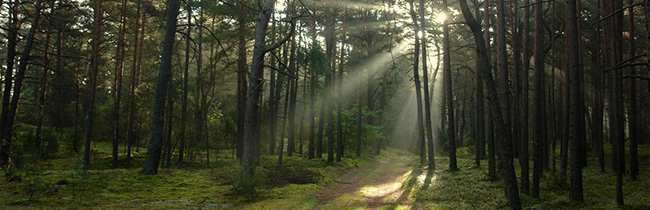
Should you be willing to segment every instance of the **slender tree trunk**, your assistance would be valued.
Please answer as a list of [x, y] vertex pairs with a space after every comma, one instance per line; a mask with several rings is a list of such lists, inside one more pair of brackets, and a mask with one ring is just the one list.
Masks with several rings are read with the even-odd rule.
[[529, 125], [528, 127], [529, 119], [529, 78], [530, 56], [530, 15], [529, 0], [524, 0], [523, 4], [525, 4], [523, 20], [523, 59], [521, 83], [522, 88], [522, 92], [520, 100], [521, 118], [521, 122], [520, 151], [519, 158], [521, 169], [521, 190], [523, 194], [530, 194], [529, 185], [529, 157], [528, 153], [529, 149]]
[[238, 60], [237, 83], [237, 118], [237, 157], [242, 158], [244, 135], [245, 137], [245, 127], [244, 129], [245, 121], [245, 112], [247, 104], [247, 91], [246, 87], [247, 83], [246, 78], [246, 44], [245, 15], [243, 1], [239, 1], [238, 32]]
[[[616, 141], [616, 160], [617, 178], [616, 191], [617, 203], [620, 207], [624, 205], [623, 190], [623, 174], [625, 171], [625, 134], [624, 123], [623, 86], [622, 71], [614, 71], [612, 76], [613, 82], [614, 97], [610, 98], [614, 106], [614, 121], [609, 125], [614, 126], [614, 132], [615, 138], [612, 140]], [[623, 40], [622, 35], [623, 31], [622, 27], [623, 23], [623, 12], [619, 12], [613, 16], [613, 26], [612, 30], [613, 34], [614, 65], [620, 63], [623, 59]], [[623, 8], [622, 1], [616, 1], [612, 0], [610, 4], [613, 11]]]
[[191, 0], [188, 0], [187, 11], [188, 15], [187, 20], [188, 25], [186, 30], [185, 45], [185, 62], [183, 77], [183, 92], [181, 110], [181, 128], [179, 136], [180, 140], [178, 162], [180, 164], [182, 164], [185, 153], [185, 138], [187, 118], [187, 108], [189, 85], [188, 87], [189, 77], [190, 55], [190, 51], [191, 27], [191, 16], [192, 18], [191, 7], [188, 5], [191, 4]]
[[[202, 64], [203, 59], [202, 46], [202, 42], [199, 41], [197, 45], [197, 51], [195, 52], [197, 57], [196, 85], [195, 100], [195, 123], [196, 135], [194, 140], [197, 145], [202, 142], [203, 138], [203, 113], [202, 111], [204, 107], [202, 101], [204, 100], [203, 93], [204, 89], [203, 84], [203, 68]], [[199, 31], [198, 32], [198, 39], [202, 41], [203, 29], [203, 11], [201, 8], [199, 11], [199, 19], [197, 23]]]
[[[37, 159], [39, 159], [42, 153], [41, 148], [41, 136], [44, 117], [45, 103], [47, 97], [48, 85], [49, 66], [50, 60], [49, 51], [50, 33], [51, 35], [52, 26], [48, 24], [48, 28], [46, 32], [45, 46], [43, 51], [45, 63], [43, 69], [41, 93], [39, 99], [39, 107], [37, 123], [37, 127], [35, 133], [35, 147], [34, 154]], [[53, 1], [52, 3], [50, 13], [50, 15], [53, 15], [55, 11], [55, 6]]]
[[[277, 106], [275, 98], [277, 97], [275, 93], [276, 89], [276, 73], [273, 69], [270, 73], [269, 95], [268, 100], [269, 100], [268, 104], [269, 108], [269, 136], [270, 140], [269, 145], [269, 155], [275, 155], [276, 139], [276, 135], [277, 113], [276, 108]], [[275, 43], [276, 37], [276, 21], [272, 21], [272, 29], [273, 33], [271, 35], [271, 41]], [[271, 66], [278, 69], [276, 62], [276, 58], [272, 58], [270, 62]], [[276, 55], [277, 53], [274, 49], [271, 53], [272, 55]], [[274, 19], [274, 14], [272, 14], [272, 19]]]
[[[427, 42], [426, 32], [422, 31], [423, 37], [421, 37], [421, 48], [423, 80], [424, 100], [425, 121], [426, 125], [427, 145], [427, 154], [429, 170], [435, 170], [435, 164], [433, 136], [433, 127], [431, 117], [431, 106], [429, 98], [429, 87], [427, 61], [427, 46], [426, 48]], [[450, 61], [450, 56], [449, 46], [449, 32], [447, 20], [446, 18], [444, 24], [444, 63], [443, 68], [450, 67], [451, 64], [446, 62]], [[424, 4], [424, 0], [420, 0], [419, 11], [421, 25], [426, 26]], [[454, 167], [450, 167], [450, 169], [457, 169], [455, 161], [455, 148], [451, 148], [452, 144], [450, 140], [450, 158], [450, 166], [452, 166], [452, 160]], [[443, 0], [443, 13], [447, 14], [447, 1]], [[452, 75], [447, 73], [449, 69], [445, 69], [445, 79], [448, 81], [446, 77]], [[451, 88], [451, 81], [447, 85]], [[449, 120], [453, 119], [453, 115], [451, 115]], [[449, 139], [455, 139], [452, 137]], [[453, 136], [451, 133], [450, 136]]]
[[521, 110], [521, 106], [518, 106], [522, 96], [522, 89], [521, 82], [522, 72], [521, 43], [521, 36], [519, 28], [520, 26], [518, 13], [519, 7], [518, 1], [512, 1], [512, 12], [511, 30], [513, 58], [513, 68], [515, 77], [513, 81], [514, 97], [511, 102], [512, 106], [512, 122], [512, 137], [514, 157], [521, 158], [520, 156], [521, 140], [517, 139], [521, 137], [521, 116], [520, 118]]
[[160, 160], [160, 155], [162, 147], [164, 121], [166, 94], [171, 74], [173, 46], [175, 39], [175, 35], [179, 10], [179, 0], [170, 0], [167, 10], [165, 37], [163, 43], [160, 71], [158, 77], [154, 102], [154, 107], [152, 117], [152, 136], [148, 148], [143, 168], [143, 174], [148, 175], [157, 174]]
[[569, 57], [568, 57], [570, 80], [570, 85], [571, 105], [570, 111], [571, 115], [570, 122], [570, 150], [571, 154], [570, 173], [570, 189], [569, 200], [581, 202], [584, 201], [583, 195], [582, 176], [582, 167], [580, 163], [581, 159], [580, 151], [582, 146], [580, 138], [580, 123], [584, 123], [579, 113], [581, 104], [579, 99], [580, 91], [580, 82], [579, 51], [578, 45], [579, 39], [577, 29], [577, 23], [578, 21], [576, 11], [576, 0], [567, 0], [566, 2], [567, 10], [566, 8], [567, 26], [567, 37], [569, 45], [567, 47]]
[[[282, 115], [282, 122], [281, 137], [279, 142], [278, 157], [278, 165], [282, 165], [283, 160], [284, 148], [284, 137], [286, 128], [288, 112], [289, 108], [289, 102], [292, 79], [290, 78], [287, 82], [287, 88], [286, 88], [284, 104]], [[287, 60], [287, 47], [289, 47], [285, 45], [284, 48], [284, 53], [283, 53], [285, 64]]]
[[[420, 155], [420, 164], [424, 165], [427, 163], [425, 153], [426, 155], [425, 134], [423, 120], [423, 112], [422, 101], [421, 84], [419, 78], [419, 61], [420, 53], [419, 51], [420, 47], [420, 43], [418, 35], [414, 34], [415, 37], [414, 52], [413, 70], [415, 87], [416, 92], [417, 108], [417, 118], [416, 131], [417, 141], [419, 145]], [[416, 14], [413, 7], [413, 0], [409, 2], [410, 7], [410, 11], [414, 25], [416, 31], [419, 33], [420, 29], [418, 23]]]
[[[630, 176], [632, 180], [636, 180], [639, 173], [638, 158], [638, 141], [640, 132], [639, 131], [639, 119], [638, 117], [640, 113], [637, 106], [637, 98], [636, 77], [636, 70], [634, 66], [629, 68], [629, 79], [627, 79], [628, 91], [628, 115], [630, 146], [629, 144], [630, 160]], [[628, 52], [630, 58], [635, 57], [635, 49], [636, 51], [635, 41], [634, 9], [631, 7], [627, 9], [629, 18], [628, 25], [629, 40], [628, 41]], [[632, 5], [634, 3], [632, 0], [628, 0], [628, 5]]]
[[[483, 63], [487, 64], [488, 70], [491, 74], [493, 68], [491, 56], [492, 49], [491, 51], [490, 36], [490, 13], [489, 4], [490, 0], [484, 0], [483, 7], [484, 11], [483, 16], [485, 26], [483, 30], [483, 36], [485, 48], [485, 57], [486, 61]], [[490, 177], [495, 177], [495, 159], [493, 154], [494, 152], [494, 142], [493, 121], [491, 116], [488, 121], [489, 134], [488, 135], [490, 139], [488, 141], [492, 142], [492, 148], [487, 148], [490, 152], [491, 157], [492, 158], [488, 157], [488, 163], [489, 173], [491, 172], [492, 176]], [[485, 153], [485, 149], [481, 149], [481, 157], [486, 157]], [[482, 86], [485, 86], [485, 78], [481, 75]], [[481, 146], [485, 148], [486, 143], [484, 142]], [[487, 146], [489, 147], [490, 143], [487, 141]], [[490, 113], [489, 109], [487, 112]], [[484, 100], [488, 98], [486, 97]], [[485, 114], [482, 115], [485, 116]]]
[[333, 112], [336, 105], [337, 104], [333, 103], [334, 95], [331, 90], [335, 87], [335, 76], [336, 72], [335, 57], [335, 31], [336, 11], [332, 11], [332, 7], [326, 7], [325, 10], [326, 25], [325, 26], [325, 34], [326, 54], [328, 62], [328, 70], [329, 72], [326, 79], [326, 86], [324, 98], [326, 99], [323, 103], [328, 103], [327, 116], [327, 129], [326, 131], [328, 135], [328, 155], [327, 162], [331, 164], [334, 160], [334, 140], [335, 142], [334, 128], [335, 122], [333, 116]]
[[[7, 46], [7, 67], [4, 78], [4, 87], [2, 101], [2, 109], [0, 115], [0, 129], [2, 137], [5, 136], [6, 129], [5, 129], [8, 122], [9, 115], [10, 115], [9, 111], [11, 95], [12, 81], [14, 80], [13, 75], [15, 60], [17, 54], [16, 49], [18, 38], [17, 39], [19, 26], [18, 17], [18, 8], [19, 4], [15, 1], [9, 1], [9, 10], [10, 16], [8, 25]], [[0, 140], [0, 163], [4, 167], [10, 165], [9, 153], [10, 153], [11, 142], [5, 142], [4, 137]]]
[[542, 130], [543, 118], [543, 100], [542, 96], [544, 80], [544, 57], [543, 53], [544, 47], [542, 29], [543, 31], [543, 17], [541, 0], [535, 0], [535, 20], [534, 57], [535, 62], [534, 65], [535, 73], [533, 105], [534, 114], [533, 117], [533, 145], [534, 143], [533, 152], [533, 178], [532, 195], [535, 199], [539, 197], [539, 191], [540, 179], [542, 168], [542, 163], [543, 141], [542, 137], [544, 130]]
[[[311, 102], [309, 106], [310, 110], [310, 136], [308, 150], [308, 158], [310, 159], [314, 158], [315, 148], [315, 140], [316, 134], [315, 130], [316, 120], [315, 122], [316, 115], [315, 110], [316, 96], [315, 92], [317, 80], [317, 73], [313, 70], [316, 64], [312, 63], [312, 69], [310, 72], [311, 81], [310, 88], [310, 98]], [[311, 30], [310, 30], [312, 42], [312, 47], [311, 45], [312, 50], [315, 50], [317, 46], [316, 39], [316, 16], [312, 16]], [[316, 2], [317, 1], [313, 0], [313, 4], [314, 12], [316, 9]]]
[[[135, 45], [134, 43], [133, 61], [131, 73], [131, 78], [129, 92], [129, 107], [127, 127], [127, 153], [126, 168], [130, 168], [131, 155], [132, 147], [134, 143], [135, 135], [136, 103], [136, 99], [135, 90], [138, 83], [138, 78], [140, 67], [142, 47], [143, 47], [143, 39], [138, 35], [140, 35], [138, 30], [141, 30], [142, 35], [144, 36], [144, 29], [146, 17], [143, 9], [142, 13], [141, 12], [141, 6], [142, 0], [138, 0], [137, 2], [135, 30], [134, 37]], [[140, 28], [139, 23], [141, 14], [143, 14], [142, 17], [142, 28]]]
[[123, 0], [122, 4], [120, 20], [120, 29], [117, 47], [115, 69], [114, 96], [113, 119], [114, 117], [113, 134], [113, 168], [118, 168], [118, 149], [120, 137], [120, 109], [122, 78], [123, 71], [124, 65], [124, 58], [125, 42], [124, 44], [126, 21], [126, 0]]
[[90, 95], [88, 113], [88, 117], [86, 133], [86, 137], [84, 149], [84, 169], [87, 169], [90, 165], [90, 152], [92, 133], [92, 126], [94, 110], [94, 103], [96, 88], [97, 81], [97, 76], [99, 57], [99, 49], [101, 40], [101, 25], [103, 16], [102, 5], [102, 1], [98, 0], [96, 3], [95, 14], [94, 38], [93, 41], [93, 51], [91, 60], [90, 91]]
[[[253, 178], [256, 159], [255, 146], [259, 144], [260, 138], [260, 130], [259, 101], [262, 90], [261, 86], [263, 82], [264, 68], [264, 55], [269, 51], [277, 47], [273, 46], [266, 46], [266, 33], [271, 15], [273, 13], [275, 0], [265, 0], [263, 7], [264, 9], [260, 11], [255, 31], [255, 39], [249, 84], [246, 101], [246, 114], [244, 118], [244, 134], [242, 155], [241, 162], [241, 173], [240, 180], [245, 181], [249, 181]], [[294, 24], [292, 23], [291, 33], [287, 36], [292, 36], [294, 32]], [[287, 41], [287, 37], [282, 41], [275, 44], [279, 44]]]
[[167, 93], [167, 98], [168, 98], [166, 107], [167, 109], [166, 129], [164, 134], [166, 139], [164, 147], [165, 151], [163, 156], [165, 157], [163, 160], [163, 164], [165, 168], [169, 168], [172, 154], [173, 150], [172, 149], [172, 143], [173, 117], [173, 102], [174, 98], [173, 93], [174, 89], [173, 82], [173, 73], [171, 73], [170, 76]]
[[319, 117], [318, 136], [316, 144], [316, 157], [321, 158], [322, 158], [323, 148], [323, 132], [325, 128], [326, 115], [327, 105], [327, 101], [325, 100], [325, 96], [321, 96], [321, 105]]
[[[298, 72], [296, 66], [296, 45], [295, 36], [293, 36], [290, 41], [291, 48], [290, 51], [289, 69], [289, 73], [293, 77], [289, 79], [289, 83], [290, 95], [286, 95], [289, 97], [289, 106], [288, 121], [289, 125], [288, 129], [288, 133], [287, 152], [288, 156], [292, 156], [295, 149], [295, 123], [296, 101], [297, 92]], [[290, 13], [292, 16], [295, 12], [295, 1], [291, 1]]]
[[348, 1], [346, 0], [345, 4], [345, 8], [342, 25], [341, 46], [339, 62], [339, 69], [337, 81], [337, 87], [339, 94], [337, 109], [337, 122], [338, 120], [337, 129], [337, 156], [336, 161], [340, 162], [343, 155], [344, 144], [343, 139], [343, 126], [342, 109], [343, 99], [342, 101], [343, 96], [342, 91], [343, 93], [343, 77], [344, 65], [345, 49], [347, 30]]
[[[447, 108], [448, 117], [449, 123], [448, 129], [449, 143], [449, 158], [450, 156], [449, 169], [452, 170], [458, 170], [457, 162], [456, 157], [456, 139], [454, 119], [453, 94], [452, 90], [451, 57], [451, 51], [450, 47], [449, 34], [448, 19], [445, 19], [443, 25], [443, 48], [444, 54], [443, 61], [443, 65], [446, 92]], [[447, 0], [443, 0], [443, 13], [448, 15], [448, 9]], [[432, 141], [428, 146], [433, 146]], [[426, 73], [424, 76], [426, 84]], [[428, 112], [426, 116], [430, 116]], [[430, 160], [430, 167], [432, 164]], [[429, 150], [432, 152], [432, 149]], [[426, 92], [426, 86], [425, 89]]]
[[499, 90], [499, 98], [502, 110], [505, 129], [506, 129], [505, 137], [507, 141], [511, 142], [511, 128], [510, 117], [511, 119], [510, 110], [510, 96], [508, 74], [508, 69], [506, 45], [506, 27], [505, 14], [506, 8], [505, 3], [501, 0], [497, 0], [497, 35], [496, 39], [497, 57], [497, 87]]

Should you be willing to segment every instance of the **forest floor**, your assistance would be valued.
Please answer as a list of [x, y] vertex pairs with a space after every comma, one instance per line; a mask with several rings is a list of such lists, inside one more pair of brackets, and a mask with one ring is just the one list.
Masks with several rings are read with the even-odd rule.
[[[135, 154], [134, 168], [128, 169], [110, 169], [110, 144], [100, 143], [94, 147], [93, 169], [85, 171], [80, 169], [78, 155], [61, 153], [53, 158], [33, 164], [25, 164], [21, 170], [1, 171], [5, 178], [0, 178], [0, 209], [270, 209], [321, 209], [325, 210], [390, 209], [507, 209], [507, 201], [503, 196], [502, 180], [492, 180], [487, 175], [487, 161], [483, 160], [478, 168], [474, 165], [472, 148], [458, 148], [458, 161], [459, 171], [448, 171], [448, 158], [441, 152], [436, 157], [436, 170], [430, 170], [419, 165], [418, 157], [406, 151], [395, 149], [382, 150], [382, 155], [376, 156], [368, 149], [361, 158], [345, 158], [340, 162], [331, 165], [320, 159], [309, 160], [302, 157], [285, 157], [284, 166], [278, 167], [276, 156], [263, 156], [256, 171], [258, 189], [253, 195], [235, 195], [232, 184], [238, 175], [238, 161], [232, 158], [229, 152], [223, 151], [206, 167], [207, 162], [201, 159], [179, 167], [161, 168], [158, 176], [141, 175], [141, 163], [145, 152]], [[523, 209], [616, 209], [615, 194], [615, 175], [610, 169], [611, 160], [607, 159], [607, 173], [599, 173], [597, 158], [590, 156], [584, 172], [585, 203], [575, 203], [568, 201], [568, 179], [562, 179], [551, 169], [545, 171], [540, 186], [542, 198], [536, 199], [522, 194]], [[650, 209], [650, 164], [640, 164], [640, 175], [636, 182], [624, 177], [625, 209]], [[650, 162], [650, 145], [641, 145], [639, 149], [640, 163]], [[611, 148], [605, 147], [608, 154]]]

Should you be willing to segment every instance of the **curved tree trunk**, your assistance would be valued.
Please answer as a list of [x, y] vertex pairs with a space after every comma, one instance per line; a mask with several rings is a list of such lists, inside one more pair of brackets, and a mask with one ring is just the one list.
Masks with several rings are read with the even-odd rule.
[[162, 146], [164, 125], [164, 118], [166, 95], [171, 73], [171, 67], [173, 48], [179, 10], [179, 0], [170, 0], [167, 9], [168, 10], [167, 14], [165, 36], [163, 44], [161, 63], [156, 88], [152, 118], [152, 136], [149, 145], [143, 168], [143, 174], [149, 175], [152, 174], [157, 174]]
[[[418, 35], [414, 34], [415, 37], [414, 52], [413, 70], [415, 87], [416, 91], [417, 109], [417, 114], [416, 131], [417, 141], [419, 146], [420, 158], [420, 164], [424, 165], [427, 163], [426, 158], [425, 132], [424, 128], [423, 119], [422, 95], [421, 90], [421, 85], [419, 77], [419, 73], [420, 41]], [[420, 28], [418, 24], [417, 17], [413, 7], [413, 0], [409, 2], [410, 15], [411, 14], [415, 29], [414, 31], [420, 32]]]

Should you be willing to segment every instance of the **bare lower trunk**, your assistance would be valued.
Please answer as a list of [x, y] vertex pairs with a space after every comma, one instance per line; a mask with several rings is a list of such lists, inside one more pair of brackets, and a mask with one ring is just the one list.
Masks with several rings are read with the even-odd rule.
[[156, 90], [154, 102], [154, 107], [152, 117], [152, 134], [143, 168], [143, 174], [157, 174], [160, 160], [160, 155], [162, 147], [165, 105], [167, 89], [171, 73], [173, 48], [177, 23], [177, 19], [179, 11], [179, 0], [170, 0], [167, 14], [165, 36], [163, 44], [161, 63], [158, 78], [156, 85]]

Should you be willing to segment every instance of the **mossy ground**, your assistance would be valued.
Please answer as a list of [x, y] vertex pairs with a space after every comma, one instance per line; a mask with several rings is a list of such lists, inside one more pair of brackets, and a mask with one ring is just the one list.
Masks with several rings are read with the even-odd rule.
[[[507, 201], [504, 197], [502, 180], [491, 180], [487, 175], [487, 162], [483, 160], [477, 169], [474, 165], [473, 154], [469, 148], [458, 148], [458, 165], [461, 170], [457, 171], [448, 171], [448, 157], [436, 157], [437, 167], [434, 173], [430, 173], [420, 168], [415, 168], [405, 186], [413, 183], [417, 186], [413, 194], [414, 204], [413, 209], [507, 209]], [[611, 170], [610, 148], [606, 146], [606, 157], [607, 173], [601, 173], [599, 169], [598, 160], [594, 153], [589, 153], [588, 160], [588, 165], [583, 171], [584, 198], [585, 202], [577, 203], [568, 200], [569, 188], [568, 178], [562, 179], [552, 170], [545, 170], [540, 185], [540, 198], [536, 199], [529, 196], [520, 194], [522, 198], [522, 205], [524, 209], [642, 209], [650, 209], [650, 165], [644, 163], [650, 162], [650, 145], [640, 145], [639, 150], [640, 174], [637, 181], [630, 180], [629, 175], [625, 175], [623, 189], [626, 206], [617, 207], [615, 194], [616, 174]], [[520, 175], [519, 163], [515, 160], [518, 179]], [[559, 171], [560, 163], [558, 158], [556, 167]], [[530, 163], [531, 173], [532, 179], [532, 162]]]
[[[361, 158], [344, 158], [342, 162], [329, 165], [324, 160], [316, 159], [309, 160], [302, 157], [284, 157], [284, 167], [277, 167], [277, 156], [262, 156], [256, 174], [260, 179], [254, 195], [236, 195], [231, 184], [238, 177], [239, 171], [238, 160], [231, 158], [230, 152], [223, 151], [215, 163], [213, 159], [208, 168], [205, 162], [193, 162], [181, 167], [161, 168], [158, 176], [141, 175], [142, 160], [146, 150], [142, 149], [136, 155], [131, 169], [110, 169], [110, 143], [98, 143], [93, 148], [92, 170], [81, 170], [79, 155], [62, 153], [53, 158], [27, 165], [20, 169], [1, 172], [6, 176], [0, 179], [0, 209], [39, 209], [43, 208], [70, 209], [78, 208], [87, 209], [169, 209], [189, 208], [276, 209], [272, 206], [291, 207], [293, 202], [298, 207], [310, 208], [318, 202], [309, 196], [331, 185], [338, 176], [350, 169], [375, 161], [375, 156], [366, 155]], [[289, 177], [285, 175], [292, 173], [307, 173], [311, 176], [308, 180], [297, 176]]]
[[[257, 191], [254, 196], [234, 194], [231, 183], [236, 179], [239, 172], [238, 161], [230, 158], [230, 154], [225, 152], [209, 167], [199, 161], [182, 167], [162, 168], [157, 176], [141, 175], [142, 150], [136, 157], [133, 169], [110, 169], [109, 145], [101, 143], [96, 147], [93, 170], [83, 171], [79, 165], [78, 155], [65, 154], [27, 166], [20, 170], [2, 171], [6, 176], [0, 179], [0, 209], [189, 209], [227, 208], [232, 209], [311, 209], [318, 206], [325, 209], [507, 209], [507, 201], [503, 196], [502, 180], [491, 180], [487, 175], [487, 161], [482, 161], [480, 167], [474, 167], [472, 148], [458, 148], [458, 171], [448, 171], [448, 157], [436, 156], [436, 170], [430, 171], [418, 165], [415, 156], [400, 150], [389, 149], [380, 156], [365, 155], [361, 158], [344, 158], [343, 162], [330, 165], [319, 159], [308, 160], [301, 157], [284, 157], [284, 167], [276, 167], [277, 160], [276, 156], [263, 156], [256, 172], [259, 180]], [[541, 198], [537, 199], [522, 194], [523, 209], [616, 209], [615, 194], [615, 174], [611, 171], [610, 148], [606, 147], [607, 173], [600, 173], [596, 158], [590, 152], [587, 166], [584, 171], [584, 187], [585, 203], [576, 203], [568, 201], [568, 180], [562, 180], [551, 170], [545, 170], [541, 185]], [[325, 204], [320, 204], [317, 195], [335, 187], [335, 181], [349, 169], [373, 165], [370, 163], [388, 163], [405, 156], [414, 163], [403, 166], [409, 168], [403, 176], [398, 200], [387, 205], [371, 207], [360, 190], [337, 197]], [[650, 146], [643, 145], [639, 147], [640, 161], [640, 175], [636, 181], [630, 180], [626, 174], [624, 188], [626, 205], [620, 209], [650, 209], [650, 164]], [[396, 169], [388, 164], [378, 164], [377, 169], [363, 168], [358, 175], [373, 181], [380, 170], [391, 171]], [[288, 176], [288, 173], [308, 173], [311, 179]], [[362, 183], [362, 189], [371, 188], [378, 183]], [[519, 164], [515, 164], [519, 177]]]

